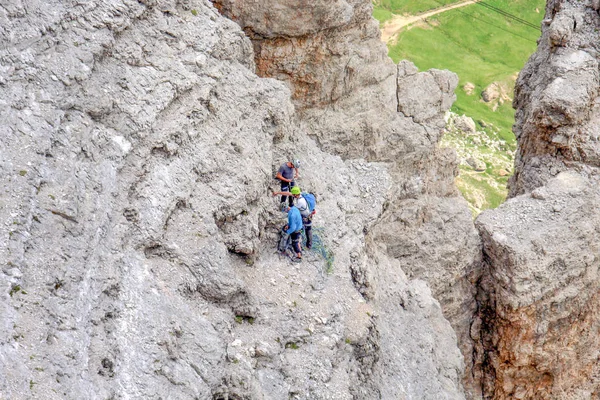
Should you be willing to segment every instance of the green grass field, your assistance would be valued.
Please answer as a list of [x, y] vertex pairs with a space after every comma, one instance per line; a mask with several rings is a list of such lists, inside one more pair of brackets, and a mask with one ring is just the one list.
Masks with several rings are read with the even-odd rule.
[[[396, 62], [405, 59], [411, 60], [422, 70], [433, 68], [448, 69], [459, 75], [459, 87], [453, 111], [460, 114], [466, 114], [477, 120], [484, 120], [502, 128], [501, 135], [505, 140], [514, 141], [514, 137], [510, 131], [514, 118], [514, 112], [510, 102], [506, 102], [495, 111], [481, 101], [478, 95], [492, 82], [503, 83], [512, 90], [516, 76], [528, 58], [536, 50], [536, 42], [539, 32], [529, 27], [509, 20], [503, 16], [479, 5], [470, 5], [462, 8], [448, 11], [429, 18], [426, 26], [419, 26], [405, 30], [399, 34], [397, 42], [389, 48], [389, 55]], [[487, 0], [486, 2], [507, 11], [539, 26], [543, 15], [544, 0]], [[469, 96], [461, 88], [468, 82], [475, 84], [474, 96]]]
[[386, 21], [392, 18], [394, 14], [390, 11], [386, 9], [380, 8], [375, 7], [373, 11], [373, 15], [375, 19], [376, 19], [380, 22], [380, 26]]
[[[514, 151], [516, 144], [512, 129], [514, 114], [511, 103], [514, 92], [515, 79], [529, 57], [537, 49], [536, 41], [540, 34], [539, 30], [517, 22], [478, 4], [473, 4], [438, 14], [420, 22], [404, 28], [388, 45], [390, 57], [396, 62], [405, 59], [412, 61], [421, 71], [433, 68], [451, 70], [459, 75], [459, 85], [456, 91], [457, 99], [452, 108], [453, 113], [469, 115], [479, 124], [478, 129], [491, 123], [495, 127], [493, 135], [507, 142], [509, 150]], [[391, 18], [393, 13], [418, 13], [457, 1], [441, 0], [414, 1], [402, 0], [383, 0], [374, 2], [374, 16], [381, 21]], [[485, 0], [486, 3], [514, 15], [539, 27], [544, 15], [545, 0]], [[502, 104], [493, 105], [482, 101], [481, 92], [493, 82], [506, 88], [507, 100]], [[505, 187], [497, 193], [491, 193], [486, 208], [498, 205], [498, 196], [505, 192]], [[476, 183], [474, 179], [464, 179], [461, 190], [468, 199], [469, 186]], [[471, 95], [464, 88], [468, 83], [474, 86]], [[506, 177], [496, 177], [497, 183], [505, 185]]]
[[457, 2], [461, 0], [422, 0], [418, 1], [412, 0], [377, 0], [379, 1], [374, 1], [375, 9], [380, 10], [384, 10], [388, 12], [391, 19], [391, 14], [408, 14], [413, 15], [434, 9], [441, 7], [445, 5]]

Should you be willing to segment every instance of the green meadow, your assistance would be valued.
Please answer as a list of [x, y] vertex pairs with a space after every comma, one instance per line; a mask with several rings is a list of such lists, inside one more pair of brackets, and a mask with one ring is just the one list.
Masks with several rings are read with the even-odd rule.
[[448, 4], [459, 2], [461, 0], [422, 0], [418, 1], [412, 0], [381, 0], [373, 2], [375, 7], [374, 14], [375, 18], [382, 22], [391, 18], [395, 14], [399, 15], [406, 14], [413, 15], [417, 14], [441, 7]]
[[[461, 137], [448, 138], [446, 145], [465, 147], [469, 155], [482, 156], [489, 168], [476, 173], [463, 164], [460, 168], [461, 174], [456, 183], [467, 199], [478, 197], [478, 204], [472, 204], [475, 214], [482, 209], [496, 207], [506, 197], [506, 161], [510, 160], [508, 173], [512, 173], [512, 155], [516, 146], [512, 126], [514, 122], [514, 111], [511, 104], [514, 93], [514, 82], [529, 56], [537, 49], [536, 41], [540, 35], [539, 27], [544, 15], [545, 0], [485, 0], [485, 3], [533, 24], [536, 28], [526, 25], [479, 4], [473, 4], [440, 13], [401, 29], [398, 35], [388, 42], [389, 55], [396, 62], [405, 59], [412, 61], [421, 71], [433, 68], [451, 70], [459, 76], [459, 84], [456, 90], [457, 99], [451, 110], [456, 114], [469, 116], [476, 122], [478, 131], [482, 131], [499, 144], [491, 148], [485, 144], [474, 144]], [[437, 8], [458, 1], [440, 0], [415, 1], [403, 0], [382, 0], [374, 3], [374, 16], [382, 22], [392, 18], [394, 14], [411, 15]], [[503, 89], [503, 101], [483, 102], [481, 93], [492, 83]], [[497, 163], [493, 156], [501, 157]], [[495, 169], [495, 164], [503, 165]], [[497, 175], [503, 169], [502, 176]]]

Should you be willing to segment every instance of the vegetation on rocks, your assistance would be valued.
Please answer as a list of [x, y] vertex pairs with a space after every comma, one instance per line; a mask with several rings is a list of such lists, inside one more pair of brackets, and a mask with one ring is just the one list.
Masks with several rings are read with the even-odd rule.
[[442, 139], [441, 146], [455, 148], [459, 161], [459, 175], [455, 181], [458, 188], [468, 202], [474, 216], [478, 214], [484, 209], [495, 208], [503, 202], [507, 195], [506, 184], [513, 170], [514, 150], [513, 145], [500, 137], [498, 128], [492, 125], [487, 125], [479, 130], [466, 132], [455, 122], [461, 118], [469, 118], [449, 112], [447, 116], [447, 124], [445, 133]]
[[[513, 169], [507, 169], [505, 164], [511, 164], [516, 146], [516, 141], [511, 129], [514, 122], [514, 112], [512, 105], [515, 81], [524, 64], [535, 49], [539, 31], [478, 4], [472, 4], [460, 8], [449, 10], [405, 27], [388, 42], [389, 55], [396, 62], [405, 59], [412, 61], [422, 70], [433, 68], [451, 70], [459, 75], [459, 84], [456, 91], [457, 99], [452, 108], [453, 113], [470, 116], [476, 122], [480, 140], [473, 141], [470, 135], [461, 135], [449, 128], [449, 136], [444, 139], [442, 145], [457, 148], [461, 162], [461, 175], [457, 181], [457, 185], [476, 213], [481, 209], [494, 208], [502, 202], [506, 195], [507, 170], [511, 174]], [[544, 0], [490, 0], [486, 3], [539, 27], [543, 17]], [[385, 11], [392, 13], [416, 13], [446, 5], [449, 1], [419, 2], [419, 7], [400, 1], [375, 1], [374, 16], [381, 19]], [[485, 172], [476, 172], [465, 161], [470, 157], [485, 158], [488, 165]], [[491, 148], [488, 143], [499, 143]]]

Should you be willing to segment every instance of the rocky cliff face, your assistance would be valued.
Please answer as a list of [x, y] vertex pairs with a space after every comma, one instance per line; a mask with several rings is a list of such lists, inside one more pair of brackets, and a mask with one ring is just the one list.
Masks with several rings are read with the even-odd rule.
[[510, 200], [497, 211], [483, 214], [478, 220], [478, 226], [482, 232], [488, 269], [483, 284], [490, 308], [484, 316], [484, 322], [491, 330], [484, 330], [483, 342], [494, 350], [487, 354], [487, 391], [494, 398], [549, 398], [592, 398], [598, 394], [597, 331], [598, 322], [598, 285], [599, 251], [597, 238], [600, 231], [600, 219], [597, 208], [589, 205], [598, 203], [600, 193], [596, 184], [572, 172], [563, 172], [543, 186], [530, 193]]
[[[474, 227], [468, 209], [452, 184], [457, 169], [454, 153], [436, 148], [458, 79], [449, 71], [418, 71], [408, 61], [395, 65], [387, 59], [367, 0], [314, 1], [309, 5], [290, 0], [255, 2], [220, 0], [65, 2], [10, 2], [0, 7], [0, 69], [1, 229], [0, 398], [362, 399], [585, 398], [598, 397], [597, 326], [600, 217], [598, 213], [597, 50], [598, 2], [550, 1], [539, 48], [520, 76], [515, 99], [519, 152], [509, 201], [499, 209], [482, 213]], [[323, 253], [306, 252], [302, 264], [293, 264], [273, 252], [277, 233], [285, 218], [272, 197], [274, 170], [292, 155], [303, 160], [300, 185], [318, 195], [317, 233]]]
[[476, 222], [483, 238], [485, 266], [478, 297], [481, 305], [483, 357], [479, 359], [484, 370], [484, 397], [499, 399], [588, 399], [598, 397], [600, 384], [597, 363], [598, 335], [598, 283], [600, 222], [597, 207], [600, 202], [598, 187], [598, 34], [598, 2], [548, 1], [538, 52], [531, 57], [518, 79], [514, 104], [517, 110], [516, 132], [518, 141], [518, 154], [515, 174], [510, 183], [511, 200], [496, 210], [483, 213]]
[[327, 106], [369, 85], [376, 85], [395, 75], [395, 65], [388, 59], [384, 44], [379, 39], [379, 30], [371, 15], [372, 8], [370, 3], [362, 0], [315, 1], [308, 4], [295, 0], [251, 2], [235, 0], [214, 0], [216, 7], [225, 15], [239, 24], [252, 40], [255, 50], [256, 70], [259, 75], [276, 78], [285, 82], [290, 88], [294, 102], [299, 108]]
[[595, 169], [600, 166], [600, 154], [598, 124], [599, 112], [597, 102], [600, 79], [598, 71], [598, 3], [594, 1], [581, 2], [561, 1], [549, 1], [542, 27], [543, 32], [538, 49], [525, 66], [517, 81], [514, 104], [517, 111], [515, 129], [518, 145], [515, 173], [510, 185], [511, 196], [530, 191], [546, 183], [548, 179], [567, 169], [575, 169], [587, 174], [596, 174]]
[[[0, 6], [0, 104], [3, 191], [0, 195], [1, 234], [0, 393], [7, 398], [161, 398], [238, 399], [463, 398], [464, 361], [456, 345], [456, 336], [441, 309], [455, 328], [463, 351], [469, 354], [469, 327], [475, 306], [472, 282], [478, 278], [479, 240], [466, 208], [451, 185], [456, 165], [452, 154], [437, 149], [445, 109], [452, 103], [456, 76], [442, 71], [417, 72], [411, 64], [392, 65], [380, 44], [368, 1], [317, 2], [303, 9], [292, 1], [254, 3], [223, 1], [215, 4], [220, 11], [240, 23], [244, 29], [220, 15], [212, 4], [203, 0], [70, 2], [32, 0]], [[318, 231], [332, 263], [329, 267], [318, 253], [308, 253], [302, 264], [293, 265], [273, 252], [276, 233], [285, 220], [272, 196], [274, 169], [293, 154], [304, 160], [300, 185], [318, 194]], [[440, 236], [450, 241], [440, 246]]]
[[377, 249], [395, 260], [393, 270], [376, 273], [372, 265], [364, 265], [354, 274], [361, 278], [360, 286], [370, 288], [387, 284], [378, 280], [394, 274], [399, 267], [410, 277], [427, 280], [446, 315], [458, 334], [460, 346], [466, 356], [466, 384], [471, 389], [477, 386], [471, 370], [472, 349], [471, 324], [476, 308], [474, 285], [480, 274], [480, 241], [465, 203], [454, 188], [453, 179], [457, 172], [455, 155], [451, 151], [437, 149], [444, 125], [443, 115], [455, 99], [453, 91], [459, 81], [453, 73], [435, 70], [420, 72], [410, 62], [402, 62], [396, 67], [387, 57], [387, 50], [381, 42], [377, 24], [371, 17], [371, 5], [366, 1], [316, 2], [306, 8], [297, 1], [251, 3], [233, 0], [215, 1], [222, 13], [240, 24], [254, 44], [257, 73], [283, 80], [293, 92], [292, 99], [299, 111], [301, 129], [314, 137], [320, 148], [348, 159], [357, 158], [387, 163], [392, 179], [392, 195], [377, 223], [366, 237], [378, 244]]

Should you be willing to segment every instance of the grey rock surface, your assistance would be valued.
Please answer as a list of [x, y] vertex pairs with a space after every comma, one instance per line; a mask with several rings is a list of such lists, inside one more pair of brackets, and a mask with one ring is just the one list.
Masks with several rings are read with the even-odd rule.
[[[457, 160], [449, 152], [435, 149], [456, 78], [445, 71], [417, 73], [435, 98], [406, 114], [398, 113], [397, 67], [387, 59], [383, 45], [367, 48], [379, 38], [366, 1], [315, 3], [300, 20], [295, 35], [311, 34], [322, 22], [337, 34], [327, 35], [335, 64], [309, 58], [310, 52], [286, 54], [278, 60], [330, 77], [302, 106], [294, 86], [254, 74], [266, 70], [256, 57], [276, 49], [249, 41], [238, 25], [222, 17], [208, 0], [163, 1], [45, 2], [30, 0], [0, 6], [0, 149], [1, 153], [0, 234], [0, 392], [5, 398], [274, 399], [364, 399], [389, 396], [460, 399], [465, 395], [460, 381], [464, 366], [454, 333], [423, 280], [410, 280], [423, 276], [439, 295], [436, 276], [426, 269], [407, 277], [404, 272], [416, 266], [400, 264], [386, 249], [369, 244], [381, 218], [389, 218], [391, 199], [426, 201], [425, 194], [442, 197], [449, 205], [457, 195], [452, 183]], [[304, 161], [299, 185], [318, 194], [317, 226], [330, 266], [319, 252], [307, 252], [302, 264], [294, 264], [274, 253], [274, 243], [285, 216], [276, 210], [274, 171], [293, 154]], [[441, 265], [457, 282], [464, 282], [477, 242], [466, 239], [453, 262]], [[458, 217], [441, 224], [436, 206], [432, 206], [434, 223], [428, 229], [472, 230], [472, 221], [462, 218], [461, 206], [451, 207]], [[280, 8], [288, 16], [294, 1], [253, 5], [258, 10]], [[450, 312], [455, 326], [464, 327], [469, 308]], [[327, 143], [327, 128], [346, 119], [348, 125]], [[278, 30], [260, 25], [254, 33], [245, 30], [254, 41], [256, 34], [276, 37]], [[335, 144], [344, 133], [352, 145], [346, 150]], [[243, 19], [259, 22], [252, 8]], [[343, 64], [348, 66], [345, 76], [333, 73]], [[304, 24], [315, 13], [323, 18]]]
[[[473, 343], [471, 337], [472, 322], [478, 306], [475, 300], [475, 284], [480, 277], [481, 255], [479, 234], [473, 227], [469, 228], [472, 218], [462, 199], [435, 197], [424, 197], [417, 199], [407, 199], [392, 206], [373, 230], [371, 237], [374, 242], [382, 244], [386, 254], [397, 260], [395, 265], [407, 274], [409, 279], [418, 278], [427, 281], [435, 298], [441, 303], [445, 316], [451, 323], [459, 339], [459, 345], [463, 353], [471, 355], [473, 351]], [[475, 392], [479, 382], [474, 377], [472, 358], [465, 358], [464, 362], [467, 370], [465, 377], [465, 385], [468, 391]]]
[[407, 61], [401, 61], [398, 65], [398, 87], [397, 91], [398, 105], [398, 111], [407, 117], [411, 117], [415, 122], [424, 122], [434, 118], [439, 118], [452, 104], [457, 99], [454, 90], [458, 84], [458, 76], [446, 70], [445, 71], [433, 69], [419, 74], [414, 65]]
[[[464, 394], [460, 383], [464, 368], [463, 358], [458, 348], [453, 345], [457, 340], [455, 336], [449, 336], [445, 333], [451, 329], [450, 324], [441, 317], [442, 311], [437, 301], [433, 300], [431, 291], [425, 281], [417, 280], [407, 281], [406, 277], [398, 274], [402, 265], [396, 260], [380, 254], [378, 258], [376, 279], [378, 290], [374, 303], [378, 305], [379, 313], [377, 317], [378, 335], [380, 339], [381, 357], [378, 363], [374, 366], [375, 374], [383, 383], [379, 394], [381, 398], [421, 398], [425, 399], [444, 398], [448, 399], [462, 398]], [[392, 338], [399, 334], [408, 338], [419, 338], [418, 347], [408, 346], [399, 346]], [[437, 375], [426, 383], [422, 382], [421, 376], [428, 374], [431, 369], [437, 369]], [[369, 399], [374, 396], [364, 396]], [[415, 353], [421, 356], [414, 357]]]
[[[253, 65], [250, 46], [235, 24], [221, 18], [209, 4], [194, 3], [192, 8], [164, 3], [113, 2], [74, 8], [68, 4], [39, 4], [39, 14], [5, 14], [2, 25], [12, 27], [0, 60], [8, 71], [2, 90], [3, 145], [3, 218], [5, 225], [2, 250], [3, 272], [2, 296], [6, 309], [2, 339], [2, 392], [7, 396], [78, 398], [133, 397], [137, 398], [166, 397], [177, 386], [176, 398], [210, 397], [229, 378], [225, 356], [226, 335], [220, 323], [230, 319], [231, 312], [253, 315], [258, 311], [233, 270], [237, 259], [228, 252], [228, 238], [221, 222], [244, 214], [243, 210], [263, 196], [271, 175], [272, 153], [267, 145], [287, 129], [285, 119], [292, 109], [285, 89], [278, 82], [258, 79], [247, 67]], [[258, 226], [257, 208], [248, 211], [248, 225]], [[252, 249], [255, 230], [241, 231]], [[242, 155], [248, 162], [242, 170], [234, 161]], [[198, 310], [211, 310], [217, 316], [208, 318]], [[219, 38], [231, 41], [226, 50]], [[56, 21], [42, 19], [41, 15], [52, 15]]]
[[487, 391], [496, 398], [593, 398], [599, 387], [597, 358], [598, 339], [593, 327], [598, 325], [598, 260], [600, 255], [597, 244], [600, 221], [599, 209], [590, 205], [600, 204], [600, 193], [597, 182], [590, 181], [574, 172], [569, 171], [561, 173], [545, 185], [528, 194], [513, 198], [496, 210], [483, 212], [477, 220], [477, 226], [482, 234], [485, 257], [488, 265], [483, 281], [487, 303], [491, 308], [482, 321], [493, 329], [483, 332], [484, 345], [489, 345]]
[[548, 179], [569, 168], [578, 168], [588, 174], [596, 174], [600, 163], [600, 149], [598, 143], [598, 89], [600, 85], [600, 76], [598, 72], [598, 32], [596, 28], [598, 15], [592, 2], [582, 2], [553, 0], [548, 2], [542, 33], [537, 52], [530, 59], [521, 72], [516, 84], [514, 104], [516, 111], [515, 133], [518, 140], [518, 148], [514, 174], [509, 183], [510, 197], [530, 191], [544, 184]]
[[473, 134], [476, 133], [476, 126], [474, 120], [471, 118], [463, 115], [456, 117], [453, 121], [454, 127], [465, 133], [469, 134]]
[[274, 38], [280, 36], [300, 37], [330, 29], [338, 28], [349, 23], [355, 15], [354, 5], [361, 2], [340, 0], [328, 1], [314, 1], [307, 4], [294, 0], [270, 0], [252, 3], [233, 0], [215, 0], [215, 4], [222, 13], [229, 16], [241, 25], [251, 27], [254, 34], [266, 38]]
[[516, 121], [515, 128], [518, 144], [514, 175], [509, 182], [511, 200], [497, 209], [480, 215], [476, 224], [483, 238], [485, 264], [477, 297], [480, 308], [481, 339], [475, 352], [478, 368], [482, 369], [484, 397], [500, 399], [516, 398], [585, 399], [597, 397], [600, 387], [597, 368], [597, 336], [593, 327], [598, 325], [598, 289], [597, 285], [599, 221], [598, 160], [597, 120], [599, 79], [598, 70], [598, 1], [548, 1], [537, 52], [530, 59], [519, 75], [515, 95]]
[[466, 159], [466, 163], [470, 166], [476, 171], [480, 172], [486, 170], [487, 166], [485, 162], [481, 160], [477, 159], [473, 157], [470, 157]]
[[[452, 325], [459, 332], [458, 339], [467, 361], [466, 380], [470, 390], [478, 385], [471, 377], [472, 339], [469, 333], [475, 307], [473, 295], [479, 267], [480, 243], [464, 202], [452, 182], [457, 172], [457, 161], [453, 151], [436, 148], [445, 127], [444, 114], [455, 99], [454, 90], [459, 80], [452, 72], [433, 70], [421, 72], [411, 63], [403, 60], [397, 67], [389, 62], [385, 46], [380, 41], [376, 22], [371, 17], [371, 6], [368, 1], [358, 0], [347, 3], [353, 6], [353, 17], [343, 24], [335, 23], [322, 25], [320, 30], [308, 24], [310, 32], [300, 38], [297, 32], [302, 29], [284, 8], [257, 6], [243, 1], [229, 0], [216, 2], [225, 5], [220, 11], [240, 24], [254, 43], [256, 70], [260, 76], [275, 77], [287, 83], [300, 116], [300, 130], [309, 134], [322, 150], [349, 159], [361, 158], [373, 162], [385, 162], [390, 166], [392, 195], [380, 218], [389, 232], [403, 232], [407, 227], [394, 216], [408, 206], [426, 210], [432, 221], [449, 221], [434, 228], [440, 236], [456, 234], [466, 240], [456, 242], [455, 256], [449, 263], [441, 260], [425, 266], [419, 265], [422, 253], [437, 254], [431, 259], [437, 259], [440, 243], [419, 230], [420, 223], [416, 221], [405, 239], [402, 234], [380, 235], [377, 226], [367, 236], [389, 241], [392, 248], [399, 237], [412, 243], [412, 257], [399, 256], [407, 260], [406, 270], [417, 271], [410, 278], [423, 278], [434, 288], [433, 295], [441, 300], [441, 306]], [[358, 279], [361, 292], [372, 297], [372, 268], [363, 265], [353, 271], [353, 278]], [[447, 210], [438, 203], [452, 204], [452, 214], [461, 217], [448, 219], [446, 215], [437, 215]], [[443, 289], [438, 278], [444, 275], [451, 290]], [[316, 12], [314, 20], [323, 18], [322, 12]], [[261, 21], [274, 21], [267, 28]], [[301, 10], [303, 2], [294, 2]], [[321, 2], [316, 2], [314, 6], [317, 11]]]
[[215, 4], [224, 15], [237, 22], [251, 39], [255, 50], [256, 71], [259, 76], [276, 78], [287, 83], [290, 88], [295, 105], [300, 109], [316, 107], [322, 108], [348, 95], [354, 96], [361, 90], [370, 91], [373, 97], [382, 97], [388, 94], [381, 91], [380, 82], [390, 79], [396, 75], [396, 67], [387, 56], [385, 45], [379, 39], [380, 35], [377, 23], [372, 17], [372, 3], [363, 0], [313, 1], [309, 4], [300, 0], [253, 2], [234, 0], [216, 0]]

